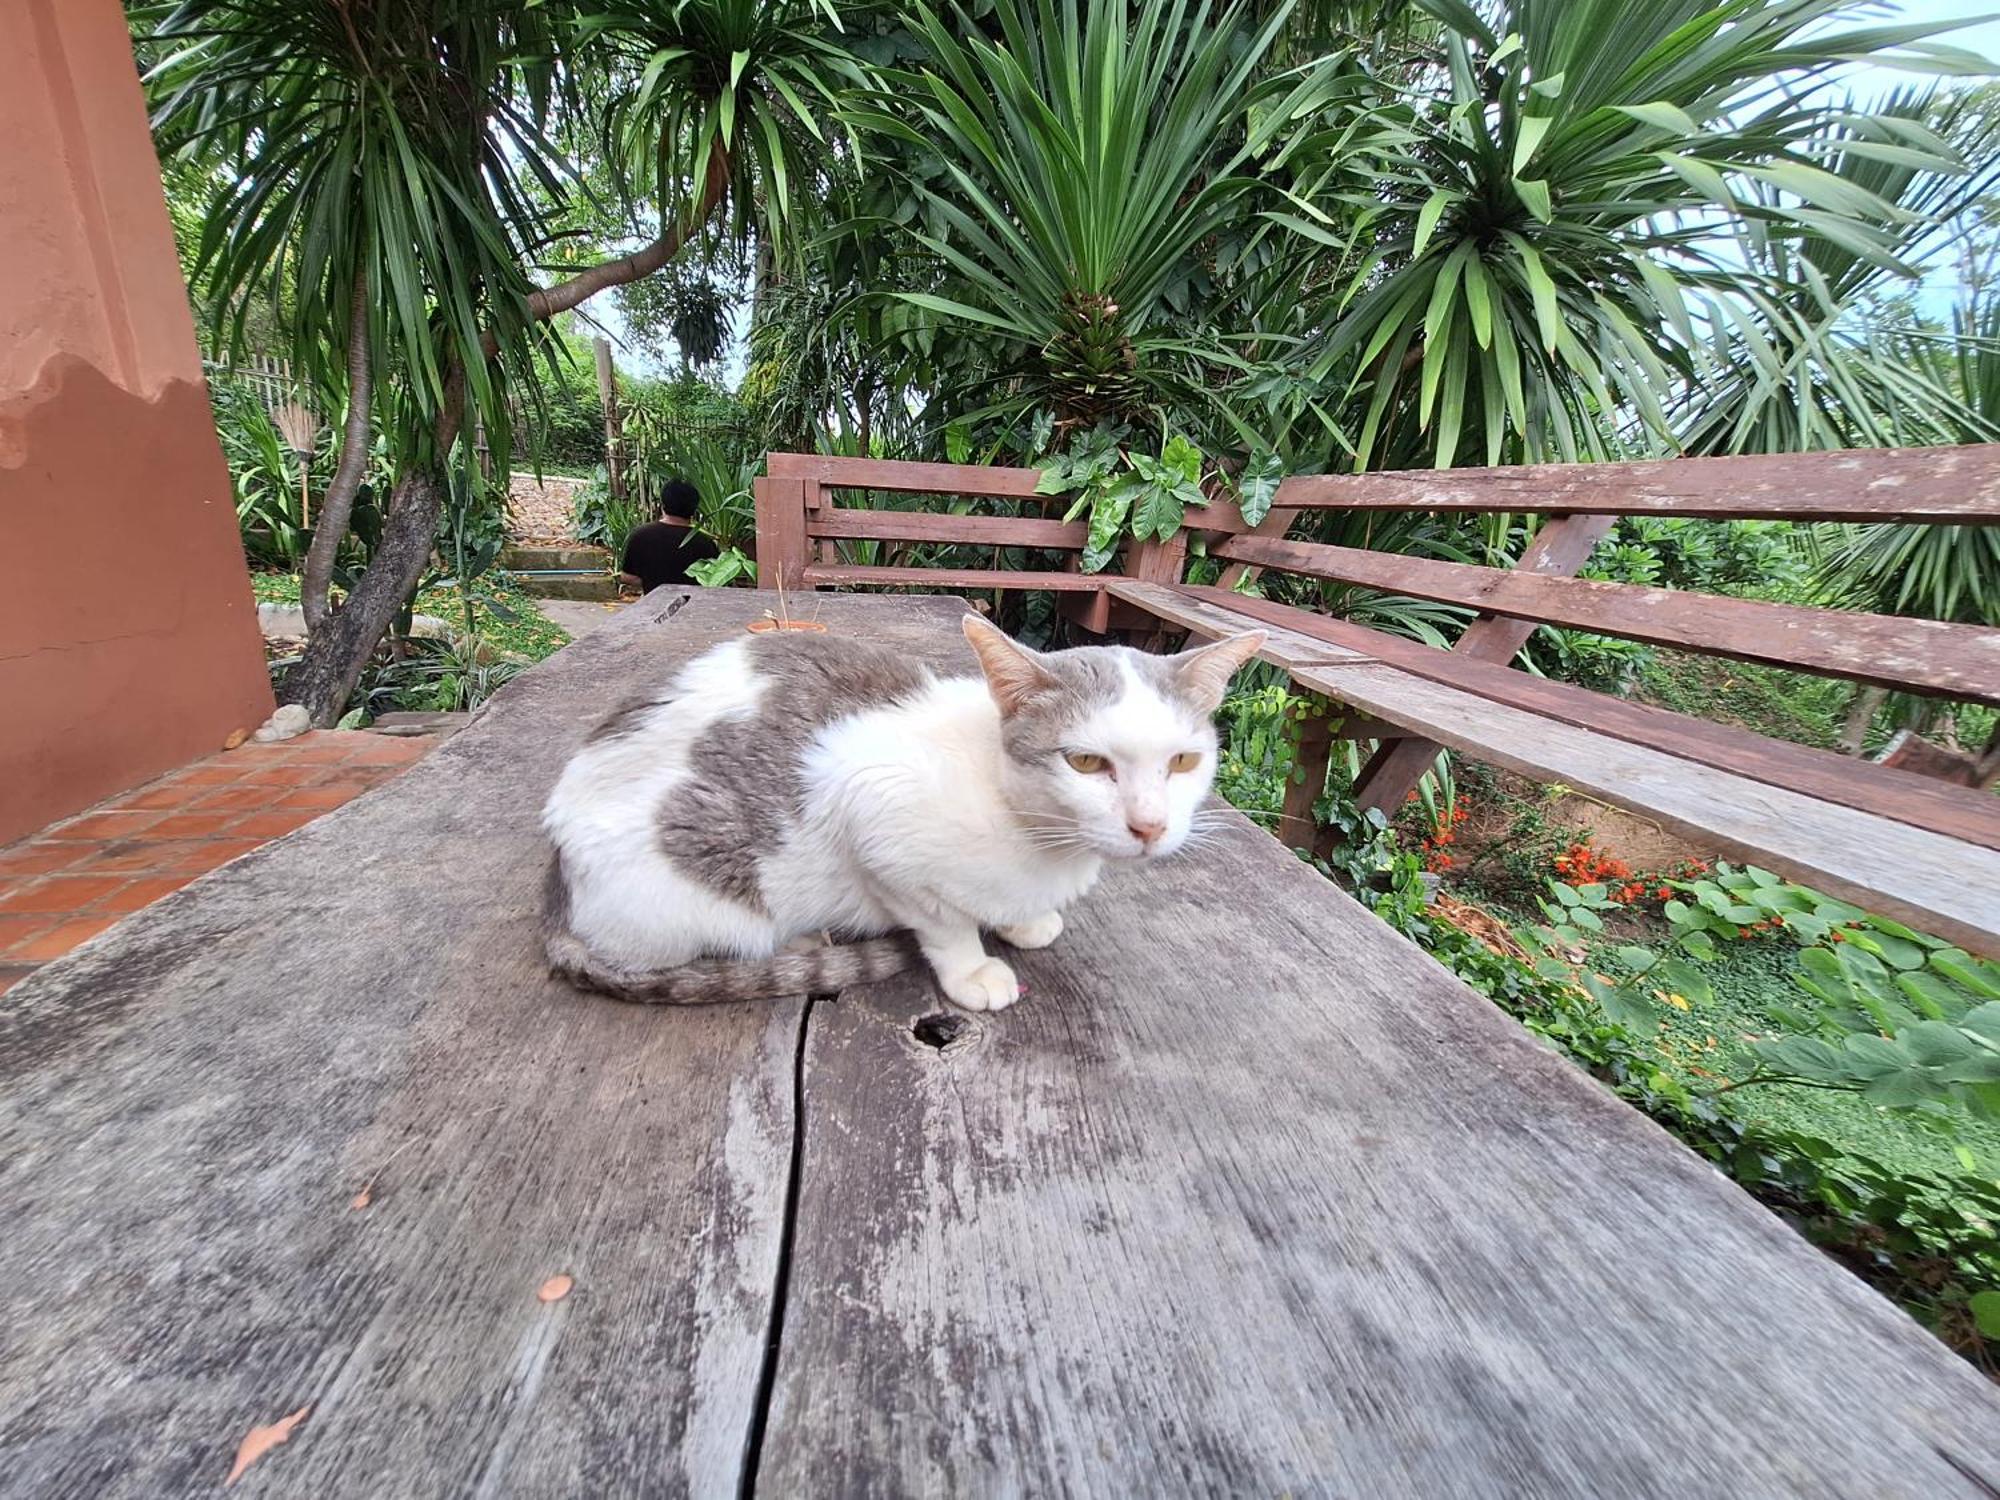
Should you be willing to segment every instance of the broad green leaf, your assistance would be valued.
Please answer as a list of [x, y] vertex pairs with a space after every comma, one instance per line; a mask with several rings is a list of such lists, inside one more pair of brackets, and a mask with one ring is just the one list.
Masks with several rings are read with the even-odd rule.
[[1659, 960], [1659, 955], [1652, 950], [1634, 945], [1629, 945], [1616, 948], [1616, 954], [1634, 974], [1641, 974], [1652, 968]]
[[1512, 180], [1517, 194], [1533, 216], [1545, 225], [1553, 221], [1552, 199], [1547, 182], [1543, 180], [1517, 177]]
[[1980, 1334], [1987, 1339], [2000, 1340], [2000, 1289], [1988, 1289], [1976, 1293], [1967, 1299], [1967, 1307], [1973, 1318], [1975, 1326]]
[[1266, 450], [1262, 452], [1253, 452], [1244, 469], [1239, 491], [1239, 503], [1245, 522], [1254, 527], [1266, 518], [1283, 477], [1283, 462], [1277, 453]]
[[1973, 958], [1961, 949], [1942, 949], [1929, 955], [1929, 965], [1950, 982], [1979, 996], [2000, 1000], [2000, 971], [1990, 962]]
[[1954, 1020], [1965, 1012], [1969, 1004], [1962, 992], [1929, 971], [1898, 973], [1895, 982], [1918, 1012], [1931, 1019], [1946, 1021]]
[[1163, 448], [1160, 461], [1163, 467], [1172, 470], [1190, 484], [1199, 484], [1203, 465], [1203, 456], [1200, 449], [1185, 437], [1176, 433], [1167, 442]]

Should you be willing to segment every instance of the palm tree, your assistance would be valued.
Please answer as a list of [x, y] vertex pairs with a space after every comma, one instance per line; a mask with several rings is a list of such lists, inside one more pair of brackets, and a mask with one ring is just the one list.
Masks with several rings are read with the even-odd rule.
[[[726, 210], [728, 228], [778, 233], [825, 137], [820, 123], [845, 64], [830, 0], [686, 0], [669, 7], [622, 0], [401, 0], [395, 5], [337, 0], [183, 0], [134, 8], [134, 32], [159, 63], [148, 74], [162, 149], [217, 165], [199, 260], [226, 318], [256, 284], [285, 285], [299, 367], [348, 399], [342, 465], [320, 519], [330, 537], [311, 579], [321, 598], [371, 424], [389, 433], [398, 471], [378, 548], [341, 607], [323, 613], [282, 694], [322, 725], [335, 720], [384, 631], [415, 590], [436, 538], [452, 453], [474, 414], [505, 453], [510, 385], [536, 386], [536, 360], [556, 358], [548, 321], [601, 291], [654, 273]], [[555, 235], [579, 175], [554, 143], [559, 125], [593, 128], [637, 247], [540, 287], [526, 270]]]

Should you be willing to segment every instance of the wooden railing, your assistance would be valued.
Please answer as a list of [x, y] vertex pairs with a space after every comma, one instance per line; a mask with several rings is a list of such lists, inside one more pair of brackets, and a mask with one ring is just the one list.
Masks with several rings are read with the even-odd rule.
[[[1104, 574], [1080, 571], [1086, 527], [1059, 519], [1067, 500], [1036, 495], [1038, 471], [774, 454], [757, 490], [760, 581], [767, 589], [871, 586], [1057, 590], [1068, 615], [1094, 630], [1224, 630], [1262, 622], [1291, 644], [1265, 653], [1327, 702], [1325, 717], [1304, 725], [1299, 752], [1305, 775], [1288, 796], [1281, 830], [1292, 843], [1322, 843], [1309, 813], [1337, 738], [1379, 742], [1355, 787], [1360, 806], [1392, 812], [1434, 763], [1443, 743], [1503, 757], [1550, 778], [1596, 774], [1609, 800], [1671, 818], [1727, 847], [1772, 853], [1773, 863], [1836, 885], [1846, 878], [1767, 830], [1736, 840], [1727, 817], [1693, 814], [1683, 787], [1674, 796], [1621, 782], [1608, 749], [1577, 773], [1590, 746], [1631, 745], [1731, 777], [1743, 787], [1781, 788], [1901, 826], [2000, 851], [2000, 799], [1974, 790], [2000, 774], [2000, 742], [1951, 763], [1952, 781], [1862, 762], [1507, 670], [1540, 623], [1964, 701], [2000, 705], [2000, 630], [1574, 578], [1619, 515], [2000, 525], [2000, 445], [1780, 456], [1288, 478], [1255, 528], [1226, 502], [1191, 511], [1180, 536], [1130, 545]], [[1302, 512], [1332, 509], [1542, 513], [1549, 517], [1510, 571], [1285, 538]], [[1450, 652], [1229, 590], [1264, 569], [1458, 605], [1475, 615]], [[840, 552], [841, 541], [951, 543], [996, 549], [990, 568], [860, 565]], [[936, 495], [960, 502], [1004, 501], [1020, 515], [878, 510], [838, 501], [859, 491]], [[1488, 726], [1463, 727], [1466, 714], [1506, 720], [1505, 709], [1551, 725], [1546, 748]], [[1182, 583], [1190, 535], [1225, 565], [1218, 589]], [[1991, 918], [1947, 912], [1939, 920], [1971, 942], [2000, 926], [2000, 877]], [[1328, 669], [1335, 663], [1395, 669], [1395, 681], [1343, 677], [1337, 691]], [[1893, 889], [1879, 906], [1917, 917], [1949, 903], [1927, 897], [1901, 906]], [[1048, 567], [1001, 567], [1003, 548], [1047, 554]], [[1879, 894], [1884, 882], [1848, 881], [1848, 890]]]

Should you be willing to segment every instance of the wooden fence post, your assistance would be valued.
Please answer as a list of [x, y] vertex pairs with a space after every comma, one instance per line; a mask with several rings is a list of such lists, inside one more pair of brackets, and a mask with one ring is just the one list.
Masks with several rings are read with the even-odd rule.
[[[1433, 741], [1411, 737], [1383, 743], [1365, 767], [1355, 785], [1355, 799], [1362, 811], [1374, 808], [1391, 818], [1432, 765], [1442, 747]], [[1553, 517], [1530, 543], [1515, 566], [1515, 571], [1571, 577], [1617, 521], [1616, 516], [1572, 513]], [[1508, 663], [1537, 628], [1537, 622], [1481, 614], [1463, 633], [1453, 649], [1475, 659]]]
[[610, 494], [621, 500], [626, 499], [625, 476], [622, 448], [622, 421], [617, 394], [616, 373], [609, 341], [602, 335], [592, 339], [597, 381], [605, 428], [607, 481]]
[[797, 478], [765, 476], [753, 482], [757, 542], [758, 586], [762, 589], [798, 590], [804, 587], [803, 573], [809, 558], [805, 508], [805, 481]]

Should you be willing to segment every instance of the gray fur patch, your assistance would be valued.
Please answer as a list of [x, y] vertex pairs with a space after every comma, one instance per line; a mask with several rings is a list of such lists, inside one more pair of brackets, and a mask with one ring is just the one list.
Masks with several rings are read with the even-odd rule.
[[1041, 663], [1057, 680], [1056, 690], [1035, 694], [1002, 724], [1002, 747], [1012, 759], [1029, 765], [1046, 761], [1064, 750], [1073, 727], [1095, 712], [1116, 702], [1126, 691], [1126, 680], [1118, 664], [1117, 648], [1085, 647], [1042, 656]]
[[571, 913], [570, 891], [563, 865], [561, 851], [553, 852], [545, 876], [542, 919], [545, 939], [569, 933]]
[[652, 695], [628, 703], [615, 710], [592, 729], [586, 739], [586, 744], [594, 745], [605, 741], [624, 737], [637, 732], [643, 727], [643, 722], [651, 710], [671, 700], [668, 696]]
[[920, 692], [932, 679], [926, 667], [886, 648], [829, 635], [773, 635], [752, 640], [747, 653], [751, 671], [768, 683], [757, 713], [711, 726], [691, 746], [689, 775], [665, 799], [655, 819], [661, 851], [690, 876], [754, 910], [764, 911], [757, 864], [774, 851], [800, 815], [803, 791], [802, 756], [814, 736], [825, 726], [851, 714], [890, 704]]

